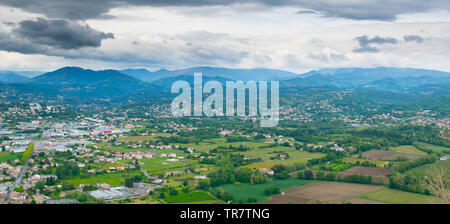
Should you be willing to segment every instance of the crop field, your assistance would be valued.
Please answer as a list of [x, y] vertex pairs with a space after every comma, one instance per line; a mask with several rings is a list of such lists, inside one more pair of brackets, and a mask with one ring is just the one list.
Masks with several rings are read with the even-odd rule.
[[392, 148], [393, 151], [400, 152], [415, 154], [427, 155], [427, 153], [419, 149], [412, 145], [402, 145], [404, 146], [400, 146]]
[[362, 198], [382, 202], [386, 203], [397, 204], [427, 204], [442, 203], [442, 201], [432, 196], [425, 195], [414, 193], [385, 188], [360, 196]]
[[375, 191], [383, 187], [369, 185], [334, 182], [315, 182], [305, 185], [291, 188], [284, 190], [285, 195], [273, 196], [272, 199], [263, 203], [272, 204], [303, 203], [310, 201], [320, 201], [332, 203], [337, 203], [354, 200], [360, 197], [360, 195], [367, 194]]
[[415, 145], [418, 145], [416, 146], [427, 150], [431, 150], [437, 152], [450, 154], [450, 148], [446, 147], [438, 146], [426, 143], [418, 142], [416, 142]]
[[292, 187], [299, 186], [313, 182], [314, 181], [296, 179], [294, 178], [284, 180], [278, 180], [260, 184], [248, 185], [250, 184], [242, 184], [239, 186], [232, 184], [223, 185], [215, 188], [215, 190], [220, 187], [224, 189], [226, 192], [230, 192], [233, 195], [234, 201], [242, 200], [246, 201], [248, 197], [256, 197], [260, 201], [266, 200], [267, 197], [264, 194], [265, 189], [269, 187], [277, 187], [281, 189], [291, 188]]
[[183, 193], [179, 193], [178, 195], [170, 196], [165, 197], [164, 200], [165, 201], [168, 203], [177, 203], [196, 202], [211, 201], [218, 200], [210, 194], [206, 192], [202, 191], [193, 191], [195, 192]]
[[23, 154], [24, 153], [14, 153], [4, 152], [0, 152], [0, 162], [6, 162], [10, 160], [12, 161], [18, 159], [20, 160], [22, 158]]
[[426, 156], [427, 155], [413, 154], [409, 153], [392, 151], [375, 150], [371, 150], [363, 153], [363, 157], [366, 158], [376, 160], [394, 160], [400, 157], [404, 157], [410, 159], [412, 159]]
[[356, 166], [341, 172], [341, 174], [349, 174], [370, 175], [376, 175], [374, 176], [382, 175], [384, 176], [389, 174], [393, 172], [392, 171], [388, 169], [381, 168], [369, 167]]
[[435, 163], [429, 164], [411, 169], [412, 170], [407, 171], [408, 174], [414, 174], [414, 175], [422, 177], [425, 176], [427, 170], [430, 168], [442, 167], [443, 168], [445, 173], [448, 174], [450, 174], [450, 161], [448, 160], [446, 161], [436, 161]]
[[133, 171], [135, 172], [118, 172], [103, 174], [98, 175], [86, 178], [74, 178], [69, 180], [65, 180], [65, 182], [73, 184], [77, 187], [81, 184], [86, 184], [95, 185], [98, 183], [106, 183], [113, 186], [119, 186], [124, 184], [125, 180], [125, 178], [130, 177], [132, 177], [136, 175], [142, 175], [142, 173], [137, 171]]
[[336, 164], [332, 164], [325, 167], [328, 169], [331, 169], [336, 172], [338, 172], [348, 169], [351, 165], [352, 164], [340, 163], [334, 163]]

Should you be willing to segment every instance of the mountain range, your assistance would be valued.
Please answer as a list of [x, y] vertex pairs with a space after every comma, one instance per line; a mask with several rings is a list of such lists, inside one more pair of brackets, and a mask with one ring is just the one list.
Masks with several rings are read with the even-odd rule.
[[269, 69], [258, 68], [252, 69], [232, 69], [226, 68], [204, 67], [195, 67], [191, 68], [177, 70], [173, 70], [161, 69], [154, 72], [151, 72], [145, 69], [131, 69], [121, 70], [122, 73], [126, 74], [139, 79], [150, 82], [158, 79], [181, 76], [190, 76], [196, 73], [201, 73], [205, 76], [214, 77], [221, 77], [226, 78], [232, 80], [241, 80], [245, 81], [252, 80], [284, 80], [297, 77], [299, 75], [294, 73], [281, 70]]
[[[26, 94], [37, 94], [44, 97], [59, 97], [79, 99], [93, 99], [107, 101], [128, 100], [129, 96], [136, 100], [140, 98], [169, 96], [171, 84], [178, 80], [185, 80], [193, 84], [193, 73], [202, 72], [204, 81], [215, 80], [222, 83], [233, 80], [254, 81], [267, 80], [280, 80], [280, 93], [299, 93], [310, 91], [335, 91], [341, 89], [358, 89], [380, 91], [413, 95], [429, 96], [446, 95], [450, 94], [450, 73], [433, 70], [406, 68], [379, 67], [375, 68], [353, 68], [321, 69], [299, 74], [280, 70], [266, 69], [236, 69], [205, 67], [197, 67], [179, 70], [169, 70], [163, 69], [153, 72], [143, 69], [109, 70], [101, 70], [97, 71], [75, 67], [66, 67], [30, 78], [10, 71], [0, 72], [0, 92], [4, 93], [9, 91]], [[28, 74], [39, 74], [39, 72], [33, 72]]]

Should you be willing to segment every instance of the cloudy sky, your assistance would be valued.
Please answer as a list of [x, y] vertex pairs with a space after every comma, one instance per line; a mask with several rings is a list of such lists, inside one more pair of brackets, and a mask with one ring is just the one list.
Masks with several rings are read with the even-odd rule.
[[0, 0], [0, 70], [34, 70], [47, 71], [66, 66], [78, 66], [95, 69], [147, 68], [151, 70], [162, 68], [175, 69], [196, 66], [216, 66], [234, 68], [251, 68], [258, 67], [282, 69], [297, 72], [326, 67], [363, 67], [386, 66], [427, 68], [450, 71], [450, 4], [448, 0], [382, 0], [378, 1], [362, 0], [250, 0], [243, 1], [195, 0], [76, 0]]

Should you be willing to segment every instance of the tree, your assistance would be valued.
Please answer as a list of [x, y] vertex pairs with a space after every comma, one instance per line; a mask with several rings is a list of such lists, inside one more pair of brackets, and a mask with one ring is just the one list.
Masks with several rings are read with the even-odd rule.
[[442, 198], [446, 204], [449, 204], [450, 194], [450, 179], [443, 168], [444, 167], [433, 167], [426, 170], [425, 180], [425, 184], [430, 193], [437, 197]]
[[314, 175], [312, 171], [310, 170], [305, 170], [303, 173], [303, 178], [306, 179], [314, 179]]
[[324, 172], [320, 171], [319, 170], [316, 174], [316, 178], [321, 179], [325, 178], [324, 177]]
[[133, 188], [134, 186], [134, 180], [131, 178], [126, 178], [125, 181], [125, 186], [129, 188]]
[[178, 191], [176, 189], [172, 188], [169, 189], [169, 194], [173, 196], [178, 195]]
[[42, 182], [40, 181], [35, 184], [35, 188], [39, 190], [40, 192], [41, 194], [43, 190], [44, 190], [45, 186], [46, 185]]
[[258, 200], [258, 198], [254, 196], [252, 196], [247, 199], [247, 203], [256, 203]]
[[208, 190], [211, 188], [211, 184], [209, 180], [201, 180], [198, 182], [199, 186], [198, 187], [199, 189], [207, 191]]
[[188, 186], [189, 183], [188, 180], [185, 179], [183, 182], [183, 186]]

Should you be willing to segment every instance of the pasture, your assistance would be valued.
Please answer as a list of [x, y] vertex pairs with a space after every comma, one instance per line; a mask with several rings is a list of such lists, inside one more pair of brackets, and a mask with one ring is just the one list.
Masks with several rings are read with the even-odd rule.
[[198, 202], [200, 203], [204, 201], [213, 201], [218, 200], [210, 194], [210, 193], [202, 191], [192, 191], [194, 192], [185, 193], [181, 193], [181, 191], [178, 195], [170, 196], [166, 196], [163, 200], [167, 202], [168, 203], [177, 203]]
[[192, 161], [187, 160], [181, 161], [183, 160], [175, 161], [168, 161], [166, 160], [170, 158], [164, 157], [155, 157], [157, 158], [152, 158], [142, 159], [139, 161], [144, 163], [144, 165], [141, 165], [141, 169], [142, 169], [148, 172], [152, 175], [158, 175], [166, 173], [166, 172], [178, 170], [181, 171], [193, 166], [194, 162]]
[[446, 161], [436, 161], [435, 163], [429, 164], [411, 169], [412, 170], [407, 171], [408, 174], [412, 174], [420, 177], [424, 177], [428, 169], [433, 168], [439, 167], [443, 168], [445, 173], [448, 174], [450, 174], [450, 161], [448, 160]]
[[376, 165], [377, 167], [384, 168], [385, 166], [386, 165], [390, 163], [387, 161], [376, 160], [364, 159], [355, 158], [349, 157], [345, 157], [347, 158], [342, 159], [343, 162], [355, 164], [358, 160], [360, 163], [361, 164], [367, 161], [371, 163]]
[[363, 157], [366, 158], [374, 160], [395, 160], [399, 158], [399, 157], [403, 157], [409, 159], [413, 159], [426, 156], [427, 155], [421, 154], [416, 154], [401, 152], [392, 151], [376, 150], [371, 150], [363, 153]]
[[442, 203], [442, 201], [436, 197], [420, 194], [391, 189], [385, 188], [369, 193], [361, 196], [361, 198], [377, 201], [385, 203], [398, 204], [427, 204]]
[[250, 197], [256, 197], [260, 201], [266, 200], [267, 197], [264, 194], [265, 189], [269, 187], [277, 187], [281, 189], [285, 189], [306, 184], [313, 182], [314, 181], [296, 179], [295, 177], [290, 179], [273, 181], [260, 184], [252, 184], [254, 185], [246, 184], [239, 184], [241, 185], [229, 184], [220, 186], [213, 188], [216, 190], [220, 187], [224, 189], [226, 192], [230, 192], [233, 196], [233, 201], [237, 202], [237, 201], [241, 200], [246, 201]]
[[426, 150], [430, 150], [435, 152], [442, 153], [450, 154], [450, 148], [446, 147], [438, 146], [426, 143], [419, 142], [415, 142], [417, 143], [413, 143], [418, 147]]
[[22, 159], [23, 153], [16, 153], [4, 152], [0, 152], [0, 162], [15, 161], [13, 160], [19, 159], [20, 161], [21, 157]]
[[81, 184], [86, 184], [95, 185], [98, 183], [106, 183], [112, 186], [120, 186], [124, 184], [126, 178], [135, 176], [136, 175], [142, 175], [142, 173], [137, 171], [133, 171], [135, 172], [118, 172], [102, 174], [97, 175], [86, 178], [79, 178], [79, 177], [68, 180], [63, 181], [68, 183], [73, 184], [77, 187]]

